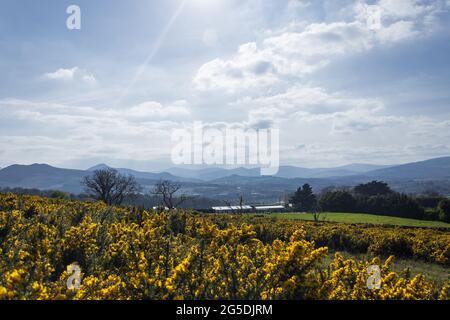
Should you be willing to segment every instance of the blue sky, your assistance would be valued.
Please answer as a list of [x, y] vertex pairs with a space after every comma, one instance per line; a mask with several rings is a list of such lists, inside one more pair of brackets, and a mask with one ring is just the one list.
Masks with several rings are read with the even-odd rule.
[[[0, 8], [0, 168], [10, 164], [43, 162], [59, 166], [85, 168], [100, 162], [146, 170], [159, 170], [170, 166], [170, 131], [200, 121], [219, 126], [224, 122], [239, 122], [253, 128], [280, 127], [281, 163], [308, 167], [329, 166], [358, 162], [388, 164], [420, 160], [450, 154], [450, 1], [388, 0], [373, 1], [281, 0], [222, 0], [106, 1], [1, 0]], [[71, 3], [81, 7], [82, 30], [68, 30], [66, 9]], [[374, 28], [367, 23], [371, 7], [380, 11], [381, 25]]]

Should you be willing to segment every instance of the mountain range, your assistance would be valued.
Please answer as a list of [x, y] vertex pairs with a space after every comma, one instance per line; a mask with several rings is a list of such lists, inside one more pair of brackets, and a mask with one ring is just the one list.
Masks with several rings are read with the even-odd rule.
[[[145, 172], [124, 168], [116, 168], [120, 173], [133, 175], [145, 189], [149, 189], [160, 179], [180, 182], [183, 189], [187, 194], [224, 198], [233, 197], [242, 192], [251, 197], [264, 198], [269, 196], [274, 197], [280, 197], [283, 193], [291, 192], [304, 183], [310, 183], [317, 191], [329, 186], [352, 186], [359, 183], [377, 179], [386, 181], [399, 191], [408, 192], [415, 192], [420, 189], [440, 187], [444, 186], [444, 193], [450, 182], [450, 157], [443, 157], [423, 161], [392, 166], [361, 164], [352, 164], [344, 166], [329, 168], [306, 168], [291, 166], [281, 166], [277, 176], [260, 176], [260, 168], [237, 168], [233, 169], [213, 168], [191, 169], [176, 167], [168, 169], [163, 172]], [[94, 170], [108, 168], [107, 164], [100, 164], [85, 170], [81, 170], [58, 168], [45, 164], [19, 165], [15, 164], [0, 170], [0, 187], [9, 187], [34, 188], [44, 190], [55, 189], [73, 193], [79, 193], [84, 192], [80, 183], [84, 176], [92, 174]]]

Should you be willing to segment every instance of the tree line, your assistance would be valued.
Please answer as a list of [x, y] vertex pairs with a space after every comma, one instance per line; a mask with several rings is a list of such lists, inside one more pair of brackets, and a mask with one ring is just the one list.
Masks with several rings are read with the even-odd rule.
[[388, 184], [382, 181], [370, 181], [372, 182], [357, 185], [356, 187], [348, 189], [328, 190], [323, 191], [319, 196], [314, 194], [310, 185], [306, 184], [299, 188], [290, 199], [295, 211], [308, 212], [318, 212], [323, 211], [330, 212], [367, 213], [379, 215], [385, 215], [416, 219], [435, 220], [450, 222], [450, 199], [437, 195], [424, 195], [415, 197], [393, 191]]

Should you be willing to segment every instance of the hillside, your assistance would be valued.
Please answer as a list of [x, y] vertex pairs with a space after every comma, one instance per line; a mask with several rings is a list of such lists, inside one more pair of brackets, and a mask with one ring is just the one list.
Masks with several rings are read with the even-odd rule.
[[[423, 161], [388, 167], [384, 166], [361, 164], [353, 164], [339, 167], [310, 169], [291, 166], [282, 166], [277, 176], [260, 176], [260, 168], [237, 168], [233, 169], [213, 168], [194, 169], [178, 168], [172, 168], [162, 172], [144, 172], [126, 168], [116, 168], [121, 173], [135, 176], [139, 183], [147, 190], [153, 186], [160, 179], [181, 182], [184, 193], [222, 200], [231, 200], [236, 199], [238, 194], [242, 194], [249, 200], [260, 202], [270, 202], [277, 201], [303, 184], [308, 183], [312, 186], [315, 192], [319, 192], [324, 188], [330, 186], [340, 187], [347, 186], [352, 186], [373, 180], [383, 180], [389, 183], [394, 190], [406, 193], [420, 193], [431, 190], [450, 196], [450, 156]], [[30, 165], [12, 165], [0, 170], [0, 187], [13, 187], [47, 189], [56, 189], [73, 193], [81, 193], [83, 190], [80, 184], [82, 178], [97, 169], [109, 167], [105, 164], [100, 164], [85, 170], [78, 170], [58, 168], [45, 164], [34, 164]]]
[[[168, 172], [162, 172], [158, 173], [150, 172], [144, 172], [126, 168], [114, 168], [116, 170], [120, 173], [126, 175], [131, 175], [138, 179], [155, 180], [166, 180], [182, 182], [198, 182], [201, 180], [192, 178], [187, 177], [187, 178], [174, 175]], [[86, 170], [92, 172], [99, 169], [113, 168], [105, 164], [100, 164], [90, 168]]]
[[0, 186], [5, 187], [19, 187], [26, 188], [49, 189], [57, 189], [72, 192], [81, 192], [80, 180], [86, 175], [86, 172], [81, 170], [63, 169], [50, 166], [46, 164], [33, 164], [31, 165], [13, 165], [0, 170]]
[[[82, 178], [91, 174], [94, 170], [108, 167], [105, 165], [99, 165], [93, 168], [86, 170], [78, 170], [57, 168], [46, 164], [33, 164], [31, 165], [12, 165], [0, 170], [0, 187], [10, 187], [33, 188], [44, 190], [55, 189], [73, 193], [80, 193], [84, 191], [81, 185]], [[141, 172], [129, 169], [116, 169], [123, 174], [129, 174], [135, 176], [138, 182], [145, 187], [154, 185], [156, 181], [163, 179], [188, 183], [196, 180], [176, 177], [168, 173], [153, 173]]]
[[365, 174], [371, 177], [395, 179], [429, 179], [427, 180], [436, 179], [450, 179], [450, 157], [443, 157], [428, 160], [405, 164], [371, 171]]

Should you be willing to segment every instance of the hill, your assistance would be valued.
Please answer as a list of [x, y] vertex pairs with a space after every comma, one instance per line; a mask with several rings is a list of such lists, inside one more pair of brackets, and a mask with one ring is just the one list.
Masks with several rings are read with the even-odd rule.
[[26, 188], [49, 189], [57, 189], [72, 192], [77, 192], [81, 191], [80, 180], [86, 175], [86, 171], [79, 170], [55, 168], [46, 164], [33, 164], [31, 165], [12, 165], [1, 170], [0, 171], [0, 186], [5, 187], [19, 187]]
[[[305, 183], [310, 183], [315, 192], [319, 192], [324, 188], [330, 186], [340, 187], [347, 186], [352, 186], [373, 180], [384, 180], [396, 191], [408, 193], [421, 193], [432, 190], [450, 196], [450, 156], [423, 161], [393, 166], [384, 166], [365, 164], [352, 164], [345, 166], [330, 168], [318, 168], [314, 169], [291, 166], [281, 166], [278, 175], [272, 176], [260, 176], [260, 168], [237, 168], [233, 169], [213, 168], [192, 169], [188, 168], [171, 168], [163, 172], [144, 172], [126, 168], [116, 168], [121, 173], [135, 176], [139, 183], [147, 190], [153, 186], [159, 179], [176, 181], [182, 184], [182, 192], [189, 195], [195, 195], [223, 200], [231, 200], [236, 199], [238, 194], [243, 194], [248, 201], [265, 202], [278, 201]], [[105, 164], [99, 164], [86, 170], [79, 170], [58, 168], [45, 164], [34, 164], [30, 165], [12, 165], [0, 170], [0, 187], [36, 188], [41, 190], [56, 189], [73, 193], [81, 193], [83, 190], [80, 184], [81, 179], [95, 170], [110, 167]]]
[[436, 179], [450, 179], [450, 157], [443, 157], [422, 161], [394, 166], [386, 168], [370, 171], [365, 175], [372, 177], [394, 179], [425, 179], [429, 180]]
[[191, 178], [179, 177], [167, 172], [154, 173], [152, 172], [144, 172], [126, 168], [114, 168], [109, 166], [105, 164], [99, 164], [86, 170], [92, 172], [100, 169], [111, 168], [116, 170], [120, 173], [126, 175], [131, 175], [138, 179], [157, 180], [167, 180], [181, 182], [197, 182], [201, 180]]

